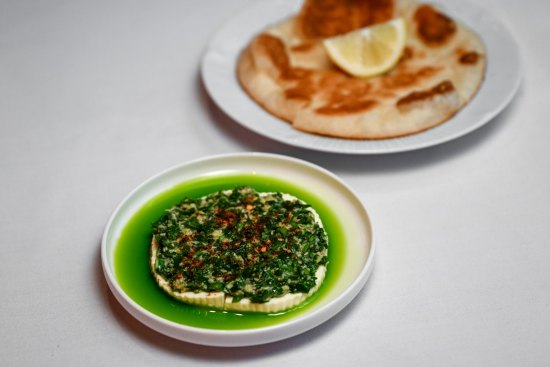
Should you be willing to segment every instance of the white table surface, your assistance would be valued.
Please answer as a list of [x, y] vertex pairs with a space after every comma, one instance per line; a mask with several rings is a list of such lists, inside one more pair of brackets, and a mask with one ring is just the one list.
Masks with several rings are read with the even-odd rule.
[[[2, 251], [0, 271], [0, 366], [215, 366], [229, 364], [252, 366], [316, 365], [325, 366], [550, 366], [550, 82], [549, 1], [484, 0], [479, 2], [504, 21], [518, 41], [524, 69], [522, 86], [510, 106], [489, 124], [463, 138], [438, 146], [413, 152], [375, 156], [355, 156], [321, 153], [276, 143], [243, 128], [221, 112], [207, 96], [199, 76], [199, 67], [206, 43], [223, 21], [255, 0], [212, 1], [167, 0], [62, 1], [6, 0], [0, 2], [0, 225]], [[176, 164], [215, 154], [252, 151], [279, 153], [307, 160], [333, 171], [356, 191], [374, 220], [377, 242], [374, 273], [363, 290], [347, 308], [328, 322], [300, 336], [267, 345], [242, 348], [214, 348], [183, 343], [154, 332], [133, 319], [115, 300], [104, 281], [100, 263], [100, 239], [107, 219], [125, 195], [149, 176]]]

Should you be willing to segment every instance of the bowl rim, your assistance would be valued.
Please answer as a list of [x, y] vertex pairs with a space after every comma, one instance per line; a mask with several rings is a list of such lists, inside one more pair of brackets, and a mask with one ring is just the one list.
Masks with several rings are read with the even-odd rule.
[[[310, 162], [301, 159], [273, 153], [247, 152], [241, 153], [218, 154], [191, 160], [171, 166], [148, 178], [133, 189], [120, 201], [110, 216], [104, 229], [101, 241], [101, 261], [103, 272], [110, 290], [123, 308], [139, 321], [158, 332], [183, 341], [210, 346], [243, 346], [263, 344], [288, 338], [309, 330], [328, 320], [348, 305], [362, 289], [366, 283], [373, 269], [374, 255], [376, 246], [372, 222], [372, 218], [353, 189], [337, 176], [326, 169]], [[350, 194], [360, 205], [367, 220], [367, 228], [369, 248], [366, 255], [366, 260], [358, 274], [344, 291], [324, 305], [311, 311], [273, 325], [245, 329], [227, 330], [204, 328], [182, 324], [164, 318], [155, 314], [137, 303], [123, 290], [116, 278], [110, 257], [114, 248], [108, 244], [109, 236], [115, 221], [126, 204], [135, 196], [149, 185], [174, 171], [190, 166], [213, 161], [240, 158], [252, 158], [283, 161], [299, 166], [306, 166], [332, 179]]]

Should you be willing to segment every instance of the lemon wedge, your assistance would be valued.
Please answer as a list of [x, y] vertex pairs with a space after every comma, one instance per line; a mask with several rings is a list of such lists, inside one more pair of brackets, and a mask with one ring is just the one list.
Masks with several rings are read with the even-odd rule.
[[323, 42], [325, 48], [331, 60], [343, 70], [354, 76], [361, 77], [367, 77], [381, 74], [389, 70], [396, 64], [403, 52], [405, 46], [406, 36], [406, 27], [403, 18], [397, 18], [389, 21], [360, 29], [341, 35], [325, 39]]

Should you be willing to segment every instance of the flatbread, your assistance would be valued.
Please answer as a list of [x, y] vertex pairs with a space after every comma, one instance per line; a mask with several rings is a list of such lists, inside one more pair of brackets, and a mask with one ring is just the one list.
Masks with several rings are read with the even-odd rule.
[[[290, 123], [297, 129], [310, 133], [350, 139], [384, 139], [417, 133], [433, 127], [449, 119], [469, 102], [477, 92], [483, 80], [486, 66], [486, 54], [484, 45], [477, 34], [433, 6], [409, 0], [306, 0], [298, 14], [269, 27], [254, 37], [240, 55], [237, 65], [237, 76], [244, 90], [259, 104], [270, 113]], [[346, 74], [331, 61], [322, 44], [322, 39], [403, 16], [408, 30], [405, 51], [396, 66], [384, 75], [368, 78], [359, 78]]]

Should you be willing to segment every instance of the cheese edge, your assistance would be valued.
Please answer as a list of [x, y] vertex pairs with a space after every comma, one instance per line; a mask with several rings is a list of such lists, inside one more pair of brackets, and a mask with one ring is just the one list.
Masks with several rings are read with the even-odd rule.
[[[154, 236], [151, 243], [150, 266], [158, 285], [167, 293], [178, 300], [188, 304], [210, 307], [226, 311], [272, 313], [284, 311], [297, 306], [301, 304], [318, 290], [323, 282], [326, 274], [326, 266], [321, 265], [317, 268], [316, 275], [316, 283], [314, 287], [310, 289], [308, 293], [289, 293], [279, 297], [275, 297], [264, 303], [253, 302], [248, 298], [243, 298], [237, 302], [233, 302], [233, 297], [225, 294], [225, 292], [175, 292], [169, 285], [168, 281], [155, 271], [155, 262], [158, 243]], [[319, 215], [311, 206], [307, 209], [314, 215], [315, 221], [321, 228], [324, 228]], [[283, 199], [287, 201], [294, 201], [305, 202], [290, 194], [283, 193]], [[266, 196], [276, 194], [276, 192], [261, 192], [259, 196]], [[233, 190], [226, 190], [222, 193], [228, 193]]]

